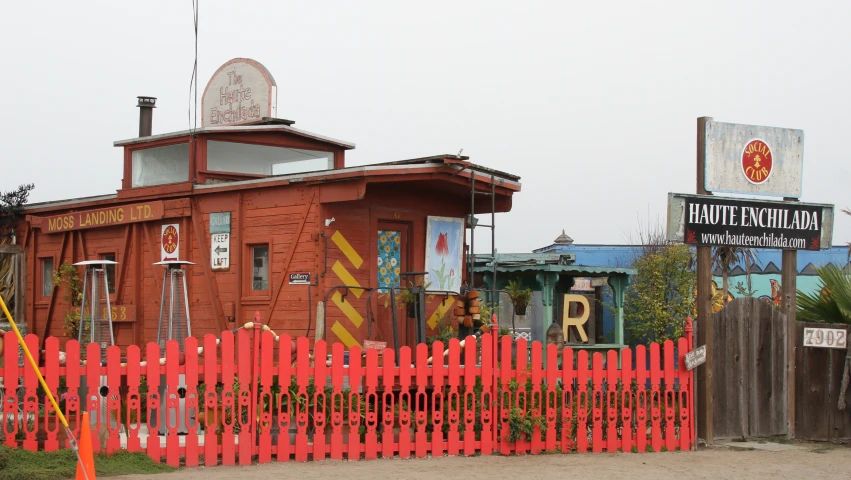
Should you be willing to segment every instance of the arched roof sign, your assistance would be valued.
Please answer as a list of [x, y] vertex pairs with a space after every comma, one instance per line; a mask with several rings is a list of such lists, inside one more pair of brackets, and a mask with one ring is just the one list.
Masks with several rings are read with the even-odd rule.
[[265, 117], [276, 117], [277, 87], [274, 79], [269, 71], [257, 61], [245, 58], [235, 58], [225, 63], [213, 74], [204, 91], [202, 98], [202, 127], [246, 124], [258, 122]]

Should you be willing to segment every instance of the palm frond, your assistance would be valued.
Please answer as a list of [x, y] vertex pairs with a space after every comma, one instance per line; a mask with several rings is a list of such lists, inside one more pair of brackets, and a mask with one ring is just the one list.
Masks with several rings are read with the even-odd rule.
[[837, 305], [844, 315], [851, 317], [851, 281], [841, 268], [834, 264], [828, 264], [827, 266], [816, 269], [819, 276], [824, 282], [827, 289], [826, 295], [833, 301], [835, 301]]
[[817, 292], [809, 294], [801, 291], [797, 291], [797, 319], [801, 321], [812, 322], [839, 323], [851, 324], [851, 281], [838, 266], [829, 263], [827, 266], [816, 268], [819, 279]]
[[744, 266], [745, 270], [749, 271], [751, 265], [758, 264], [759, 260], [758, 255], [755, 249], [744, 247], [715, 247], [712, 260], [714, 266], [722, 271], [728, 272], [737, 266]]
[[[851, 242], [850, 242], [846, 245], [848, 245], [848, 250], [847, 257], [850, 262], [851, 260]], [[847, 207], [843, 209], [841, 211], [847, 215], [851, 216], [851, 210]]]
[[799, 290], [797, 293], [797, 310], [796, 317], [797, 321], [821, 323], [836, 323], [851, 324], [851, 318], [844, 316], [835, 302], [829, 301], [824, 298], [819, 294], [809, 294]]

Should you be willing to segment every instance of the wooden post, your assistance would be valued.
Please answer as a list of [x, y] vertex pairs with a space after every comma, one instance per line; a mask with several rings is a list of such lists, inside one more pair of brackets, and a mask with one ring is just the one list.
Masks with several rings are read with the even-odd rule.
[[315, 337], [315, 341], [318, 341], [324, 339], [325, 325], [325, 307], [323, 301], [318, 301], [316, 309], [316, 320]]
[[[711, 328], [712, 302], [711, 294], [712, 274], [711, 260], [712, 248], [708, 246], [697, 246], [697, 310], [698, 332], [697, 346], [706, 345], [706, 362], [697, 369], [697, 388], [698, 392], [697, 413], [697, 428], [696, 437], [701, 436], [709, 445], [713, 439], [713, 416], [712, 357], [714, 353]], [[705, 148], [705, 134], [707, 122], [711, 121], [712, 117], [699, 117], [697, 121], [697, 159], [696, 194], [711, 194], [704, 189]]]
[[782, 293], [781, 308], [787, 319], [786, 368], [787, 438], [795, 438], [795, 373], [796, 368], [795, 361], [795, 351], [797, 344], [796, 313], [797, 250], [783, 250], [782, 255], [781, 283]]

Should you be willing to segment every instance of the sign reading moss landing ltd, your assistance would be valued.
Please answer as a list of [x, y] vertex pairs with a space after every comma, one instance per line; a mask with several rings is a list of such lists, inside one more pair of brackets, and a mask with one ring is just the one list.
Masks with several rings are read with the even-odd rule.
[[668, 229], [668, 240], [694, 245], [757, 248], [770, 248], [794, 250], [809, 250], [830, 249], [832, 241], [833, 219], [833, 205], [723, 198], [701, 195], [669, 194]]
[[28, 216], [29, 221], [34, 228], [39, 228], [45, 233], [57, 233], [69, 231], [149, 221], [164, 218], [164, 205], [162, 201], [144, 203], [125, 205], [99, 209], [85, 210], [46, 217]]

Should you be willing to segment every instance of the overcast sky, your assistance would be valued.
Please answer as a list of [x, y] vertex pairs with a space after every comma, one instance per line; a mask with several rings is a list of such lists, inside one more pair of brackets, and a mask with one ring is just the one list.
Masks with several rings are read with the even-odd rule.
[[[358, 144], [347, 156], [349, 166], [463, 151], [476, 163], [522, 176], [523, 187], [510, 213], [498, 216], [497, 246], [501, 252], [521, 252], [547, 245], [564, 229], [579, 243], [623, 243], [626, 234], [649, 215], [664, 220], [667, 192], [694, 193], [696, 118], [705, 115], [719, 121], [799, 128], [805, 131], [803, 201], [851, 205], [849, 147], [851, 127], [851, 8], [846, 2], [623, 2], [447, 1], [410, 2], [228, 1], [201, 0], [199, 38], [199, 91], [221, 64], [234, 57], [250, 57], [266, 65], [278, 84], [278, 117], [296, 120], [296, 127]], [[111, 142], [138, 134], [137, 95], [155, 95], [154, 134], [188, 128], [189, 86], [194, 55], [191, 0], [54, 1], [4, 3], [0, 26], [3, 57], [0, 159], [3, 166], [0, 189], [7, 190], [27, 181], [36, 183], [31, 202], [116, 192], [122, 176], [122, 153]], [[851, 217], [837, 216], [834, 244], [851, 241]]]

